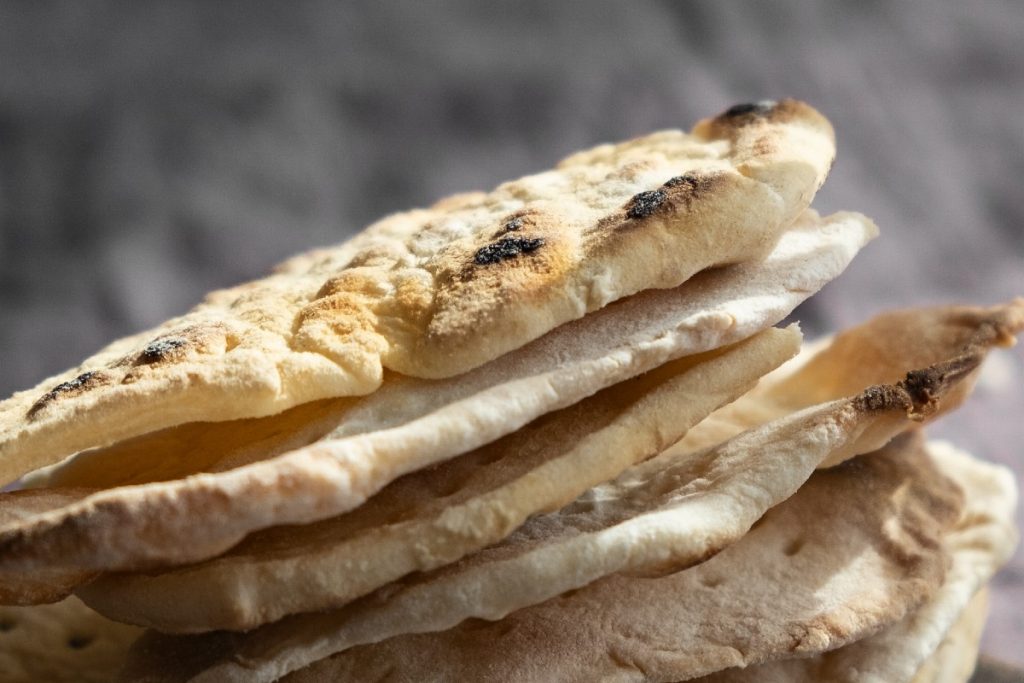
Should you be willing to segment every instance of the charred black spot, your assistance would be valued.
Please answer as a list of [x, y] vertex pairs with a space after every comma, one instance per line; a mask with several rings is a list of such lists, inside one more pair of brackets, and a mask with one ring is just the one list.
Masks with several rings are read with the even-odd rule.
[[79, 635], [69, 637], [67, 641], [67, 647], [74, 650], [79, 650], [88, 646], [93, 642], [94, 638], [90, 636]]
[[700, 176], [693, 173], [689, 173], [682, 175], [673, 177], [664, 183], [663, 187], [668, 188], [672, 188], [681, 187], [693, 189], [697, 188], [702, 183]]
[[729, 108], [722, 114], [722, 118], [736, 118], [749, 115], [762, 116], [769, 114], [776, 106], [777, 102], [770, 100], [763, 100], [755, 103], [747, 103], [737, 104]]
[[680, 188], [681, 193], [695, 194], [699, 190], [707, 188], [715, 179], [716, 175], [698, 175], [695, 173], [685, 173], [682, 175], [678, 175], [665, 181], [664, 187], [671, 189]]
[[667, 198], [667, 194], [661, 190], [654, 190], [639, 193], [632, 197], [626, 208], [626, 214], [628, 218], [637, 219], [648, 217], [662, 205]]
[[509, 219], [504, 225], [504, 232], [512, 232], [520, 230], [524, 225], [524, 221], [522, 216], [517, 216]]
[[915, 370], [908, 372], [902, 384], [916, 403], [926, 403], [931, 400], [934, 391], [940, 383], [941, 379], [940, 374], [933, 368], [921, 370]]
[[181, 348], [187, 344], [186, 340], [178, 338], [168, 338], [154, 341], [145, 347], [139, 355], [139, 362], [145, 364], [154, 363], [165, 359], [175, 350]]
[[478, 265], [487, 265], [513, 258], [522, 253], [531, 253], [545, 244], [543, 238], [530, 238], [506, 237], [495, 243], [487, 245], [478, 250], [474, 257], [474, 262]]
[[63, 395], [79, 393], [101, 383], [104, 377], [95, 371], [88, 371], [71, 380], [62, 383], [54, 387], [35, 402], [27, 413], [28, 417], [32, 417], [56, 399]]

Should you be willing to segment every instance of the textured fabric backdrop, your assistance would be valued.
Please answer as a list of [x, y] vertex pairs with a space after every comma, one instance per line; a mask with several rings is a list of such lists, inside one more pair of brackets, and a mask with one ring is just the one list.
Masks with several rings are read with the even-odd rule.
[[[1024, 6], [1017, 0], [959, 2], [515, 2], [269, 3], [197, 2], [0, 2], [0, 396], [68, 367], [110, 340], [186, 310], [208, 290], [258, 276], [281, 258], [308, 247], [336, 242], [381, 215], [541, 169], [577, 148], [692, 122], [738, 101], [793, 95], [811, 102], [832, 118], [838, 133], [839, 159], [815, 206], [823, 211], [854, 208], [875, 217], [884, 234], [842, 276], [796, 315], [811, 334], [856, 322], [892, 306], [952, 301], [993, 302], [1024, 292]], [[1024, 360], [1019, 350], [995, 356], [973, 402], [932, 431], [1024, 473]], [[984, 651], [1024, 665], [1024, 555], [995, 581], [994, 617], [985, 636]]]

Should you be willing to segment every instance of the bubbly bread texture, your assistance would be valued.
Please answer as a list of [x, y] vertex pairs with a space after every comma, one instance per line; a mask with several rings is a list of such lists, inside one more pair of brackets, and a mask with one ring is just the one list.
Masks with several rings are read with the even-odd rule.
[[247, 630], [290, 614], [337, 607], [410, 573], [438, 568], [503, 539], [533, 514], [559, 509], [592, 486], [612, 479], [628, 467], [662, 451], [716, 407], [736, 398], [799, 349], [800, 333], [794, 328], [770, 329], [731, 347], [672, 361], [641, 376], [616, 385], [570, 407], [548, 415], [502, 439], [436, 467], [401, 478], [350, 513], [311, 525], [273, 528], [252, 536], [224, 555], [203, 563], [160, 572], [108, 575], [77, 590], [91, 607], [117, 620], [151, 627], [166, 632], [198, 632], [224, 629]]
[[[700, 562], [742, 538], [768, 509], [792, 496], [823, 461], [840, 461], [875, 450], [918, 422], [927, 404], [933, 417], [956, 406], [965, 396], [959, 389], [983, 360], [986, 349], [975, 347], [966, 355], [959, 351], [952, 360], [907, 375], [927, 377], [926, 385], [916, 386], [906, 379], [895, 385], [875, 385], [856, 396], [814, 406], [747, 431], [714, 448], [697, 453], [668, 451], [627, 471], [615, 481], [595, 488], [561, 510], [534, 517], [503, 541], [432, 572], [410, 576], [348, 606], [333, 611], [295, 615], [243, 634], [215, 633], [197, 637], [148, 636], [139, 641], [133, 673], [150, 681], [271, 681], [311, 663], [362, 644], [374, 643], [405, 634], [440, 632], [473, 619], [500, 620], [518, 611], [564, 594], [587, 591], [605, 577], [619, 575], [656, 575], [675, 572]], [[602, 654], [580, 651], [578, 661], [598, 661]], [[592, 619], [605, 623], [596, 600], [590, 607]], [[474, 680], [454, 670], [440, 668], [455, 680]], [[498, 625], [486, 638], [491, 642], [505, 631]], [[601, 680], [600, 671], [581, 680]], [[567, 633], [571, 619], [558, 628]], [[837, 488], [829, 496], [839, 499]]]
[[491, 192], [455, 196], [423, 209], [386, 217], [340, 247], [309, 253], [286, 262], [270, 277], [212, 294], [197, 308], [156, 328], [116, 342], [74, 368], [0, 404], [0, 482], [7, 482], [70, 454], [186, 422], [227, 420], [268, 415], [317, 399], [370, 394], [382, 385], [385, 368], [412, 377], [439, 378], [461, 374], [518, 348], [558, 326], [647, 288], [673, 288], [705, 268], [764, 258], [783, 230], [806, 208], [828, 172], [834, 153], [833, 131], [827, 120], [803, 102], [785, 101], [734, 108], [696, 125], [691, 134], [669, 130], [615, 145], [603, 145], [566, 159], [553, 170], [500, 185]]
[[[505, 615], [498, 621], [469, 620], [441, 632], [401, 635], [355, 648], [323, 660], [285, 680], [499, 681], [520, 683], [564, 680], [679, 681], [737, 665], [757, 663], [783, 655], [811, 654], [853, 642], [901, 618], [936, 593], [943, 580], [947, 559], [941, 543], [943, 535], [956, 521], [964, 500], [961, 491], [925, 457], [918, 435], [898, 439], [884, 450], [814, 474], [793, 496], [768, 512], [755, 527], [711, 558], [683, 572], [668, 566], [641, 575], [617, 573], [567, 594]], [[205, 672], [194, 681], [275, 680], [279, 673], [253, 676], [238, 665]], [[747, 486], [731, 485], [731, 496], [742, 502]], [[276, 659], [289, 661], [291, 652], [276, 651]], [[251, 651], [238, 658], [252, 668]], [[773, 452], [763, 449], [756, 460]], [[644, 534], [635, 540], [646, 547]]]
[[[597, 391], [679, 358], [738, 342], [781, 320], [798, 304], [841, 272], [861, 247], [877, 233], [873, 223], [858, 214], [842, 213], [823, 218], [806, 211], [764, 260], [706, 271], [673, 290], [648, 290], [561, 327], [518, 350], [458, 377], [436, 381], [394, 376], [378, 391], [353, 403], [325, 408], [326, 414], [296, 432], [294, 414], [268, 418], [273, 424], [256, 427], [249, 423], [183, 427], [177, 436], [166, 433], [102, 451], [86, 452], [48, 476], [55, 486], [72, 487], [79, 499], [42, 509], [30, 493], [0, 494], [0, 505], [9, 515], [0, 529], [0, 600], [22, 604], [55, 600], [101, 571], [143, 569], [205, 560], [224, 552], [250, 532], [273, 526], [309, 523], [351, 511], [396, 478], [479, 447], [520, 428], [539, 416], [572, 404]], [[97, 491], [99, 485], [149, 480], [153, 470], [146, 463], [171, 453], [180, 444], [201, 444], [171, 471], [185, 478], [151, 482]], [[202, 475], [186, 476], [196, 460], [213, 462]]]

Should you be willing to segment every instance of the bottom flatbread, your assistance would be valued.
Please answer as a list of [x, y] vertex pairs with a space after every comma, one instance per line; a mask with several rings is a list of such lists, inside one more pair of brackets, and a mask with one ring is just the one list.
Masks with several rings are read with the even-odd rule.
[[[549, 681], [553, 680], [678, 681], [719, 671], [707, 681], [909, 681], [936, 649], [975, 592], [1007, 558], [1013, 546], [1012, 510], [1017, 496], [1011, 473], [1007, 469], [974, 461], [941, 445], [935, 448], [932, 460], [907, 448], [907, 436], [885, 450], [814, 475], [798, 494], [773, 510], [744, 539], [697, 567], [660, 578], [612, 576], [573, 593], [514, 613], [499, 622], [471, 620], [445, 632], [402, 636], [340, 653], [284, 678], [289, 683], [347, 680], [374, 681]], [[944, 583], [932, 599], [907, 617], [890, 608], [901, 601], [912, 610], [929, 591], [920, 580], [906, 580], [908, 571], [944, 554], [943, 549], [954, 557]], [[957, 485], [964, 490], [967, 502], [954, 527], [940, 538], [922, 532], [930, 515], [945, 506], [948, 512]], [[806, 659], [769, 660], [836, 649], [827, 655]], [[753, 668], [723, 671], [726, 667], [761, 664]], [[897, 625], [867, 638], [885, 624]]]
[[91, 611], [73, 596], [57, 604], [32, 607], [14, 607], [0, 606], [0, 681], [7, 683], [107, 683], [114, 679], [123, 664], [128, 647], [142, 631], [138, 628], [110, 621]]
[[898, 683], [910, 681], [938, 647], [976, 593], [1011, 555], [1018, 539], [1012, 520], [1017, 496], [1013, 475], [1004, 468], [979, 462], [945, 442], [933, 442], [928, 446], [931, 456], [943, 470], [963, 488], [967, 495], [967, 504], [956, 527], [942, 541], [952, 559], [943, 586], [931, 601], [905, 619], [873, 637], [813, 659], [777, 661], [753, 670], [728, 672], [702, 679], [702, 683], [807, 683], [825, 680], [846, 683]]

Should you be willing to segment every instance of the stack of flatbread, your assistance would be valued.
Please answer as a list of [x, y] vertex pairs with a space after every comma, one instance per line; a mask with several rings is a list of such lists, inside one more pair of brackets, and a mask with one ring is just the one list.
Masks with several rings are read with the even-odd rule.
[[840, 273], [877, 230], [856, 212], [821, 217], [808, 207], [834, 159], [832, 126], [809, 105], [787, 100], [736, 106], [686, 132], [668, 131], [575, 154], [550, 171], [381, 220], [341, 246], [296, 256], [264, 279], [212, 294], [197, 308], [150, 331], [114, 343], [73, 369], [0, 404], [0, 603], [0, 681], [965, 681], [973, 669], [986, 607], [985, 585], [1013, 548], [1015, 489], [1010, 473], [922, 435], [921, 427], [964, 401], [990, 348], [1009, 345], [1024, 325], [1024, 299], [989, 308], [952, 307], [890, 313], [808, 346], [795, 325], [778, 326], [794, 308]]

